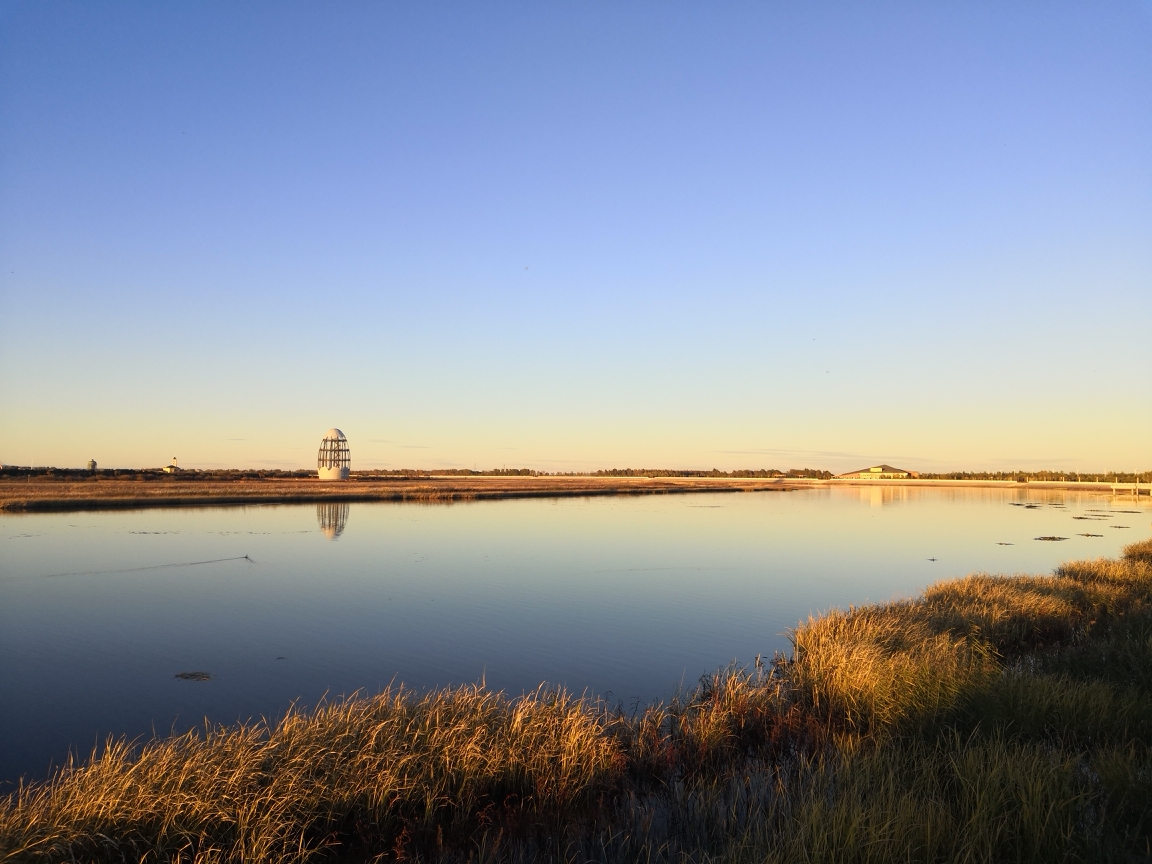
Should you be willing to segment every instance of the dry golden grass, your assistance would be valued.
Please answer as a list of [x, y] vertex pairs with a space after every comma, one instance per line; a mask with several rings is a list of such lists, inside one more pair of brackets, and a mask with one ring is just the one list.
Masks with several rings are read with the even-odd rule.
[[1127, 545], [1124, 550], [1124, 557], [1128, 560], [1152, 564], [1152, 539], [1151, 539]]
[[920, 599], [835, 612], [797, 627], [792, 657], [707, 676], [693, 692], [630, 717], [610, 711], [603, 703], [544, 689], [515, 700], [472, 686], [418, 695], [398, 689], [291, 714], [273, 727], [258, 723], [152, 741], [137, 749], [115, 741], [86, 764], [68, 766], [47, 782], [23, 788], [0, 805], [0, 861], [295, 861], [331, 859], [686, 861], [970, 861], [1147, 860], [1152, 854], [1152, 553], [1151, 541], [1129, 546], [1123, 559], [1071, 563], [1044, 577], [971, 577], [933, 585]]
[[801, 699], [818, 714], [858, 732], [899, 727], [906, 723], [920, 721], [954, 708], [965, 695], [986, 683], [999, 669], [990, 646], [974, 634], [966, 637], [937, 631], [924, 619], [922, 604], [904, 603], [832, 613], [810, 621], [794, 633], [795, 657], [789, 673]]
[[590, 805], [595, 792], [612, 784], [624, 768], [620, 745], [606, 732], [603, 708], [556, 691], [541, 690], [513, 701], [475, 686], [439, 691], [419, 698], [399, 689], [368, 698], [353, 698], [304, 714], [292, 712], [273, 728], [260, 724], [215, 729], [147, 743], [138, 754], [123, 743], [113, 743], [87, 765], [67, 767], [47, 784], [22, 789], [0, 813], [0, 846], [6, 858], [65, 860], [102, 857], [140, 859], [153, 855], [197, 861], [278, 861], [307, 859], [337, 838], [385, 841], [391, 846], [415, 840], [440, 844], [497, 817], [508, 823], [564, 817]]

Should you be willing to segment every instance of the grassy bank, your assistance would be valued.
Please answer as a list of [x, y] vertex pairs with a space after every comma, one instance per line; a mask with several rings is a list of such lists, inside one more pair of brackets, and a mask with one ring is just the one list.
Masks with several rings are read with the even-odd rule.
[[441, 502], [531, 498], [546, 498], [717, 492], [742, 492], [804, 488], [811, 480], [791, 478], [634, 477], [534, 476], [389, 476], [357, 473], [348, 481], [321, 481], [314, 477], [259, 477], [188, 474], [166, 475], [157, 471], [128, 475], [106, 473], [81, 479], [69, 474], [24, 477], [0, 476], [0, 513], [126, 509], [161, 507], [219, 506], [332, 502]]
[[832, 613], [798, 627], [791, 656], [710, 675], [692, 693], [632, 716], [599, 702], [545, 689], [514, 700], [473, 686], [420, 695], [397, 690], [290, 715], [278, 724], [220, 728], [149, 743], [137, 750], [115, 742], [86, 764], [67, 767], [46, 783], [24, 788], [0, 805], [0, 860], [215, 861], [350, 860], [791, 861], [1143, 861], [1152, 854], [1152, 540], [1126, 548], [1122, 559], [1069, 563], [1049, 577], [972, 577], [933, 585], [920, 599]]

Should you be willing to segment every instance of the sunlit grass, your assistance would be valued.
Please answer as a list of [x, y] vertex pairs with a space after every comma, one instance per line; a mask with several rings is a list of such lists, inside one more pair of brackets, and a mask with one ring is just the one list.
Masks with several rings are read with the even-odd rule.
[[833, 612], [796, 628], [792, 656], [708, 675], [693, 692], [629, 716], [600, 701], [545, 689], [514, 699], [473, 686], [419, 694], [398, 689], [289, 714], [278, 723], [212, 728], [135, 747], [113, 741], [84, 764], [68, 765], [47, 782], [24, 787], [0, 805], [0, 860], [290, 861], [340, 859], [854, 862], [1147, 860], [1152, 844], [1152, 540], [1128, 547], [1122, 559], [1067, 563], [1049, 577], [970, 577], [933, 585], [919, 599]]

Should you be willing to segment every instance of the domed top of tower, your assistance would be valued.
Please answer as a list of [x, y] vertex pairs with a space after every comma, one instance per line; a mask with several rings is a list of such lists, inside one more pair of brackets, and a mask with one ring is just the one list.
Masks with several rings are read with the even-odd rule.
[[324, 439], [344, 441], [347, 440], [345, 434], [337, 428], [331, 428], [324, 434]]

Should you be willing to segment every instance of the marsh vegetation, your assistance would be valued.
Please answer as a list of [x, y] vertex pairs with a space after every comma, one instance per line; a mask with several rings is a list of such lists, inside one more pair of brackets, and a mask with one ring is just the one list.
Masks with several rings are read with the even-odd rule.
[[419, 694], [400, 689], [339, 701], [270, 722], [211, 728], [138, 746], [113, 740], [84, 763], [68, 764], [47, 782], [23, 787], [0, 805], [0, 860], [299, 861], [307, 860], [822, 861], [1137, 861], [1152, 853], [1152, 540], [1128, 546], [1120, 559], [1070, 562], [1048, 577], [974, 576], [935, 584], [917, 599], [848, 609], [809, 620], [794, 630], [790, 655], [708, 675], [690, 693], [637, 711], [544, 688], [514, 699], [473, 685]]

